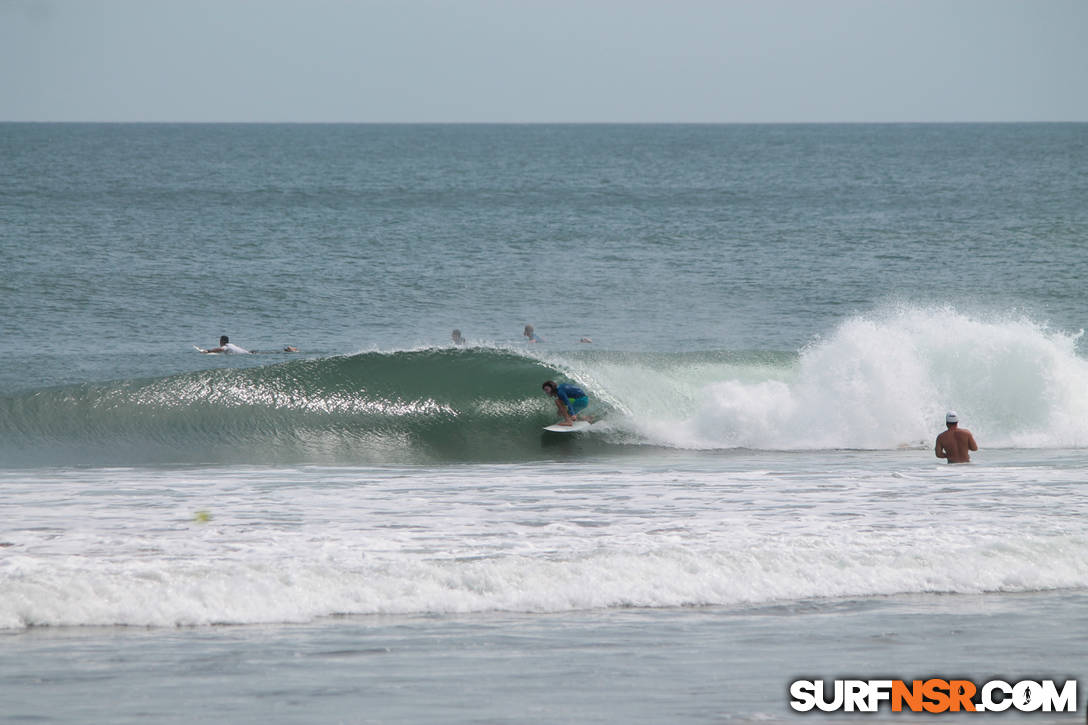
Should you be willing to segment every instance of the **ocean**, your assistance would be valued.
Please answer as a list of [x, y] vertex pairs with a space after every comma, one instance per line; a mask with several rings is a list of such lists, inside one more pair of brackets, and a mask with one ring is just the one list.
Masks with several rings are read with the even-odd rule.
[[[1077, 713], [1005, 711], [1000, 722], [1081, 723], [1088, 691], [1088, 349], [1083, 338], [1088, 272], [1088, 124], [720, 125], [306, 125], [6, 124], [0, 127], [0, 723], [727, 723], [849, 720], [932, 722], [932, 713], [804, 714], [791, 707], [794, 680], [1078, 680]], [[584, 387], [598, 421], [586, 434], [547, 434], [557, 410], [539, 386], [550, 378]], [[951, 408], [980, 443], [970, 465], [946, 465], [932, 450]], [[255, 355], [204, 355], [224, 335]]]

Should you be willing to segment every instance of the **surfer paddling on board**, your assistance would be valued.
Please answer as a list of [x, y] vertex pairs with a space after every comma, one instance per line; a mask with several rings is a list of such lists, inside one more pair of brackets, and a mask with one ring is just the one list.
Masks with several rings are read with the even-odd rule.
[[588, 406], [589, 400], [587, 395], [581, 388], [569, 383], [557, 384], [549, 379], [542, 384], [542, 388], [547, 395], [554, 397], [557, 409], [563, 419], [558, 425], [565, 426], [571, 426], [577, 420], [583, 420], [592, 423], [594, 419], [585, 415], [577, 415]]
[[200, 352], [205, 353], [247, 354], [251, 354], [250, 351], [229, 342], [229, 336], [221, 335], [218, 347], [209, 349], [201, 349]]
[[947, 430], [939, 434], [936, 439], [935, 448], [936, 457], [947, 459], [947, 463], [963, 463], [970, 462], [969, 451], [978, 451], [978, 446], [970, 430], [958, 428], [958, 416], [955, 411], [949, 411], [946, 415], [946, 424]]

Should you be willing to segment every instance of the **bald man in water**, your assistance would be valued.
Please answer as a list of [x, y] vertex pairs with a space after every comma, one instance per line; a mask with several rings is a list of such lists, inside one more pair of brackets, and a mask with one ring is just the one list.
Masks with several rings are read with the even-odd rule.
[[938, 435], [935, 445], [935, 455], [939, 458], [946, 458], [948, 463], [963, 463], [970, 462], [969, 451], [978, 451], [978, 446], [970, 430], [958, 428], [958, 416], [955, 411], [949, 411], [946, 415], [946, 424], [947, 430]]

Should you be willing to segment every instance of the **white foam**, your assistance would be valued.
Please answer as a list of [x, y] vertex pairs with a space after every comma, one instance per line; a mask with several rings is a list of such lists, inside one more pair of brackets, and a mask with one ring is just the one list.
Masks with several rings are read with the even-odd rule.
[[791, 367], [696, 363], [669, 367], [567, 362], [572, 374], [620, 412], [619, 427], [651, 443], [684, 448], [825, 449], [895, 449], [903, 445], [928, 445], [943, 427], [944, 411], [956, 408], [963, 426], [973, 431], [983, 447], [1088, 447], [1088, 362], [1076, 354], [1077, 334], [1062, 333], [1026, 319], [978, 319], [948, 308], [899, 307], [847, 320], [828, 336], [806, 347]]
[[305, 621], [333, 614], [451, 613], [495, 611], [550, 612], [617, 607], [664, 607], [764, 603], [822, 597], [867, 596], [914, 592], [1014, 592], [1088, 586], [1088, 542], [1082, 537], [1040, 537], [1008, 542], [996, 535], [987, 540], [922, 540], [846, 534], [847, 541], [821, 541], [800, 537], [702, 551], [684, 547], [662, 547], [641, 551], [604, 550], [576, 556], [499, 556], [480, 558], [401, 557], [354, 567], [298, 558], [274, 562], [163, 562], [137, 563], [8, 561], [3, 572], [4, 595], [0, 600], [0, 629], [34, 625], [111, 625], [162, 626]]
[[[709, 468], [655, 470], [641, 467], [550, 464], [396, 469], [69, 469], [52, 475], [0, 473], [0, 485], [22, 528], [5, 531], [0, 556], [0, 629], [52, 624], [161, 626], [308, 621], [333, 614], [452, 613], [495, 611], [552, 612], [617, 607], [733, 606], [821, 598], [933, 592], [1015, 592], [1088, 587], [1088, 537], [1083, 533], [1082, 455], [1055, 468], [938, 466], [916, 452], [902, 452], [880, 472], [826, 464], [827, 454], [790, 454], [787, 474], [760, 453], [758, 465], [732, 458]], [[909, 479], [898, 472], [911, 465]]]

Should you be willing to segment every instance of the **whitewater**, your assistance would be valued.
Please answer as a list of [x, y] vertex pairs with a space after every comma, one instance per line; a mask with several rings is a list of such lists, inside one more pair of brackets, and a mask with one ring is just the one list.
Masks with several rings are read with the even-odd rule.
[[19, 515], [25, 526], [6, 533], [0, 628], [115, 625], [167, 627], [218, 624], [306, 622], [335, 615], [582, 611], [638, 607], [735, 607], [831, 599], [930, 593], [1034, 592], [1088, 587], [1088, 539], [1079, 523], [1088, 511], [1078, 495], [1083, 485], [1075, 468], [1060, 467], [1026, 491], [1017, 462], [1004, 455], [985, 468], [920, 466], [906, 454], [845, 454], [834, 466], [820, 465], [808, 454], [781, 459], [746, 453], [722, 462], [684, 457], [661, 467], [589, 463], [574, 482], [556, 484], [567, 476], [565, 464], [468, 466], [455, 471], [335, 468], [191, 468], [142, 473], [135, 489], [131, 470], [58, 471], [4, 475], [5, 516]]

